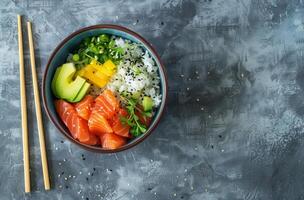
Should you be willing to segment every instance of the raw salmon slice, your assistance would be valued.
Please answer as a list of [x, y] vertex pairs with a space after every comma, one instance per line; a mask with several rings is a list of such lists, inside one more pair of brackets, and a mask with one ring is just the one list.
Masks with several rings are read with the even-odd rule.
[[120, 104], [119, 106], [119, 102], [118, 99], [117, 99], [112, 91], [108, 89], [107, 89], [103, 91], [102, 96], [107, 100], [105, 101], [109, 102], [109, 104], [113, 106], [115, 111], [118, 111]]
[[84, 99], [79, 102], [75, 104], [75, 108], [77, 112], [80, 117], [86, 120], [88, 120], [94, 103], [94, 98], [92, 96], [88, 95], [84, 97]]
[[130, 126], [127, 124], [122, 123], [121, 120], [122, 117], [127, 117], [128, 114], [126, 110], [124, 109], [120, 109], [118, 113], [114, 118], [112, 126], [113, 132], [118, 135], [128, 138], [132, 136], [129, 134]]
[[125, 143], [126, 145], [126, 139], [120, 136], [113, 133], [105, 133], [100, 137], [102, 148], [112, 150], [112, 149], [116, 149], [123, 146]]
[[112, 133], [113, 131], [107, 120], [104, 116], [102, 112], [103, 111], [97, 110], [92, 110], [92, 112], [88, 121], [88, 125], [89, 129], [90, 132], [100, 136], [104, 134], [105, 133]]
[[106, 119], [111, 119], [114, 115], [116, 112], [115, 107], [108, 102], [104, 96], [101, 95], [99, 96], [95, 99], [95, 105], [93, 109], [97, 109], [101, 110], [103, 114]]
[[77, 115], [77, 113], [73, 105], [63, 100], [56, 100], [55, 105], [56, 109], [61, 119], [67, 127], [73, 137], [73, 138], [77, 139], [81, 142], [85, 142], [89, 140], [90, 138], [88, 126], [86, 121]]

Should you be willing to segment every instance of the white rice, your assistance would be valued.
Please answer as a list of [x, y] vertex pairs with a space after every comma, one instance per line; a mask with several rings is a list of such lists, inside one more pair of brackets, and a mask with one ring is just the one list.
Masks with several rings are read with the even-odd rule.
[[117, 73], [112, 77], [110, 81], [107, 85], [107, 88], [117, 92], [122, 95], [127, 97], [131, 97], [140, 94], [139, 98], [141, 99], [145, 96], [148, 96], [152, 98], [154, 105], [154, 107], [158, 107], [161, 102], [160, 87], [159, 88], [160, 80], [158, 72], [158, 68], [155, 62], [148, 52], [143, 50], [139, 45], [123, 39], [121, 38], [115, 38], [115, 42], [118, 47], [122, 47], [124, 49], [125, 53], [120, 63], [117, 67]]

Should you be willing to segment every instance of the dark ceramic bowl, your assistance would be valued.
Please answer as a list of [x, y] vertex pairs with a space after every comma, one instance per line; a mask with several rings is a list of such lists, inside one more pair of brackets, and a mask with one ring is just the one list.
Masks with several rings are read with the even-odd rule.
[[[150, 135], [153, 130], [159, 122], [164, 109], [167, 95], [167, 80], [164, 67], [158, 55], [155, 50], [151, 45], [151, 44], [138, 34], [124, 27], [116, 25], [97, 25], [83, 28], [73, 33], [63, 40], [56, 48], [51, 55], [48, 61], [44, 74], [43, 78], [42, 93], [44, 106], [47, 114], [50, 119], [64, 136], [66, 136], [69, 140], [85, 149], [103, 153], [112, 153], [122, 151], [130, 148], [138, 144]], [[60, 118], [57, 114], [55, 109], [54, 102], [55, 98], [52, 93], [51, 88], [51, 82], [56, 69], [56, 68], [66, 62], [66, 59], [69, 53], [73, 51], [73, 49], [77, 47], [84, 38], [96, 35], [99, 35], [103, 33], [118, 36], [132, 41], [141, 44], [142, 48], [148, 51], [155, 61], [158, 67], [158, 71], [161, 81], [161, 88], [162, 100], [161, 104], [155, 114], [151, 124], [147, 131], [147, 132], [136, 138], [131, 140], [125, 145], [119, 149], [111, 150], [105, 150], [100, 147], [83, 144], [76, 140], [71, 136], [69, 131], [63, 123]]]

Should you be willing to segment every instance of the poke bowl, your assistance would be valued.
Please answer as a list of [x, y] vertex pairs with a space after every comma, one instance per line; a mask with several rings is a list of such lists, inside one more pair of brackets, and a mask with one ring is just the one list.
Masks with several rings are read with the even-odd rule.
[[140, 35], [124, 27], [116, 25], [105, 24], [86, 27], [74, 32], [64, 39], [55, 49], [49, 59], [44, 72], [42, 87], [42, 94], [44, 107], [49, 118], [62, 134], [72, 142], [88, 150], [104, 153], [113, 153], [128, 149], [140, 143], [151, 134], [159, 122], [165, 107], [167, 94], [167, 79], [164, 67], [155, 49]]

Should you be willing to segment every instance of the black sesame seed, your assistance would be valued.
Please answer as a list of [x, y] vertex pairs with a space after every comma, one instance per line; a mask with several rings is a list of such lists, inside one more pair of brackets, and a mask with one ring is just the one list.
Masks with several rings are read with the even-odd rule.
[[164, 25], [164, 22], [162, 20], [161, 25]]
[[96, 168], [93, 168], [94, 171], [96, 171]]
[[67, 189], [70, 187], [66, 186], [64, 187]]
[[82, 158], [82, 160], [86, 160], [86, 158]]
[[214, 147], [212, 144], [211, 146], [212, 150]]
[[91, 175], [92, 177], [94, 173], [91, 173]]
[[84, 154], [82, 154], [82, 157], [84, 157]]
[[220, 138], [222, 138], [222, 135], [217, 136]]
[[114, 170], [110, 169], [108, 170], [112, 172]]
[[87, 198], [86, 196], [86, 200], [89, 200], [88, 196]]
[[90, 178], [86, 177], [86, 180], [89, 181], [89, 179]]
[[149, 188], [146, 189], [150, 191], [153, 189], [149, 187]]
[[64, 143], [64, 141], [61, 141], [61, 143]]
[[63, 173], [65, 172], [61, 172], [61, 175], [65, 174]]

